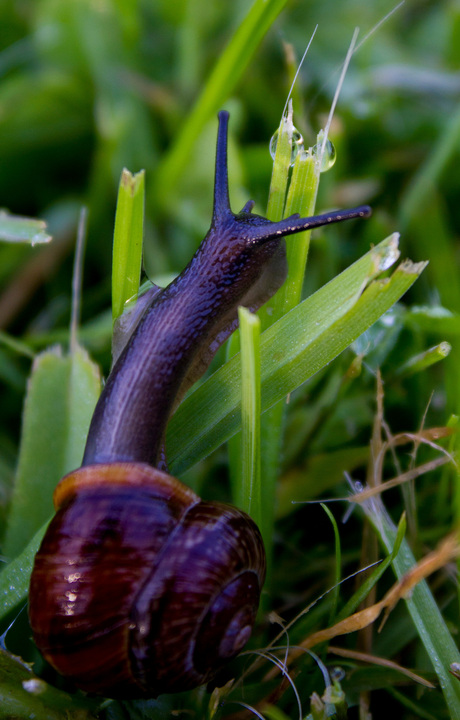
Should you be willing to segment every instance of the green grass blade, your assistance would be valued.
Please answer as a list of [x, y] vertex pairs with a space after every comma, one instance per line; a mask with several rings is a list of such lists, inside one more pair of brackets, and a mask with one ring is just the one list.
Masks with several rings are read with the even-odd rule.
[[260, 321], [258, 317], [252, 314], [245, 308], [239, 308], [239, 317], [241, 341], [241, 368], [242, 374], [241, 393], [242, 453], [241, 472], [236, 493], [237, 504], [251, 516], [259, 527], [263, 529], [263, 522], [261, 500], [262, 495], [260, 469], [260, 409], [261, 401], [260, 378]]
[[339, 597], [341, 574], [341, 547], [340, 536], [336, 520], [328, 507], [322, 502], [321, 506], [326, 513], [332, 525], [334, 534], [335, 546], [335, 568], [333, 588], [330, 594], [330, 609], [329, 624], [332, 625], [335, 620]]
[[0, 330], [0, 346], [2, 345], [8, 348], [19, 355], [29, 358], [33, 360], [35, 356], [35, 354], [31, 348], [25, 343], [2, 330]]
[[406, 532], [407, 524], [405, 514], [403, 514], [398, 525], [394, 544], [389, 555], [377, 566], [362, 584], [338, 614], [336, 620], [338, 622], [353, 614], [358, 608], [360, 604], [364, 601], [385, 571], [389, 567], [399, 551]]
[[232, 37], [216, 64], [210, 76], [207, 80], [203, 91], [184, 124], [176, 141], [157, 169], [156, 181], [152, 190], [152, 201], [160, 206], [170, 206], [174, 199], [174, 189], [191, 153], [192, 147], [209, 118], [219, 110], [243, 74], [260, 42], [288, 0], [255, 0], [250, 10]]
[[406, 228], [424, 207], [438, 183], [441, 174], [449, 161], [451, 161], [457, 151], [460, 140], [460, 103], [454, 112], [448, 115], [444, 131], [440, 135], [425, 163], [420, 167], [409, 186], [401, 203], [399, 216], [403, 228]]
[[[262, 474], [264, 478], [264, 516], [266, 520], [267, 536], [272, 535], [269, 528], [273, 528], [274, 519], [275, 497], [283, 439], [283, 434], [286, 412], [286, 405], [282, 399], [279, 404], [273, 406], [262, 418]], [[288, 239], [286, 251], [288, 267], [288, 275], [284, 284], [276, 294], [259, 312], [264, 328], [268, 327], [298, 304], [301, 297], [311, 232], [304, 232]], [[302, 150], [297, 154], [293, 168], [283, 214], [287, 216], [297, 212], [302, 216], [313, 215], [319, 181], [319, 174], [316, 170], [314, 160]], [[292, 149], [292, 135], [294, 131], [291, 108], [285, 121], [292, 125], [288, 128], [290, 135], [289, 149]], [[270, 577], [271, 547], [267, 543], [268, 574]], [[271, 206], [270, 197], [267, 215], [271, 218], [274, 210]], [[283, 169], [287, 181], [289, 165]], [[278, 153], [275, 159], [274, 174], [278, 157]]]
[[[333, 359], [369, 327], [406, 292], [426, 265], [404, 262], [389, 279], [371, 282], [379, 271], [387, 268], [397, 257], [395, 238], [391, 237], [373, 249], [336, 278], [291, 311], [263, 334], [261, 343], [262, 411], [266, 410], [304, 382]], [[191, 393], [172, 418], [168, 428], [168, 454], [175, 474], [179, 473], [210, 452], [239, 430], [240, 395], [239, 391], [240, 359], [235, 355], [205, 383]]]
[[[286, 217], [297, 212], [303, 217], [313, 216], [314, 212], [319, 183], [319, 175], [316, 170], [315, 159], [305, 153], [298, 153], [294, 166], [285, 211]], [[287, 244], [287, 256], [289, 271], [287, 280], [279, 292], [277, 300], [282, 314], [286, 313], [300, 301], [304, 278], [310, 242], [311, 231], [307, 231], [290, 238]]]
[[416, 718], [419, 720], [438, 720], [438, 716], [426, 710], [423, 697], [417, 702], [415, 702], [393, 687], [388, 689], [389, 694], [394, 698], [401, 703], [402, 706], [410, 710], [411, 714], [409, 717]]
[[[281, 182], [275, 182], [278, 161], [286, 184], [289, 177], [289, 168], [292, 156], [292, 145], [295, 129], [292, 123], [292, 105], [290, 105], [287, 117], [283, 118], [278, 135], [281, 136], [281, 129], [287, 134], [289, 155], [282, 164], [278, 159], [278, 145], [274, 166], [267, 213], [268, 218], [277, 218], [275, 210], [281, 210], [284, 204], [283, 216], [297, 212], [302, 216], [312, 215], [318, 189], [319, 177], [312, 159], [302, 149], [296, 155], [285, 203], [285, 191], [283, 186], [283, 204], [274, 205], [277, 195], [273, 188], [282, 187]], [[263, 415], [261, 428], [262, 446], [262, 459], [261, 470], [264, 481], [264, 490], [263, 499], [267, 538], [271, 536], [274, 523], [275, 497], [280, 464], [282, 454], [283, 432], [286, 414], [286, 406], [283, 399]], [[310, 233], [306, 232], [288, 239], [286, 251], [288, 270], [287, 279], [282, 287], [259, 312], [264, 329], [280, 318], [300, 301], [309, 247]], [[266, 543], [267, 553], [268, 576], [270, 577], [271, 559], [271, 543]]]
[[44, 221], [35, 219], [12, 215], [4, 211], [0, 211], [0, 240], [9, 242], [28, 243], [33, 246], [39, 244], [47, 243], [51, 241], [51, 236], [45, 232], [47, 227]]
[[[430, 269], [431, 283], [438, 288], [439, 301], [442, 306], [454, 312], [460, 312], [460, 285], [458, 281], [458, 269], [452, 261], [452, 228], [446, 215], [444, 205], [444, 199], [440, 193], [433, 189], [429, 196], [425, 198], [423, 203], [410, 223], [410, 237], [413, 247], [417, 247], [422, 255], [426, 252], [430, 260]], [[436, 238], [436, 251], [433, 253], [433, 238]]]
[[57, 348], [45, 352], [35, 360], [25, 403], [19, 459], [3, 551], [10, 558], [15, 557], [53, 512], [52, 494], [56, 485], [63, 475], [80, 465], [92, 413], [100, 391], [100, 380], [98, 367], [89, 360], [86, 352], [81, 348], [65, 358]]
[[284, 209], [287, 192], [292, 153], [292, 137], [293, 133], [292, 112], [292, 108], [287, 115], [282, 117], [280, 125], [275, 135], [277, 135], [275, 155], [272, 172], [267, 210], [267, 217], [274, 222], [281, 220], [284, 216]]
[[21, 554], [12, 560], [0, 573], [0, 621], [7, 617], [10, 611], [26, 601], [29, 587], [30, 574], [34, 559], [36, 553], [47, 528], [48, 523], [46, 523], [37, 532]]
[[[298, 152], [293, 167], [285, 204], [284, 197], [286, 190], [282, 185], [282, 177], [287, 184], [289, 166], [278, 160], [278, 142], [272, 178], [267, 215], [271, 220], [277, 220], [298, 212], [303, 218], [314, 214], [316, 199], [319, 183], [319, 177], [314, 158], [305, 152]], [[259, 312], [264, 328], [270, 325], [300, 302], [310, 241], [311, 231], [307, 231], [288, 238], [286, 243], [287, 250], [288, 275], [284, 284], [276, 294]], [[280, 127], [279, 137], [283, 127], [286, 136], [293, 133], [292, 119], [289, 115]], [[282, 195], [284, 212], [278, 217]], [[281, 179], [274, 180], [279, 174]]]
[[142, 257], [144, 210], [144, 170], [134, 175], [124, 168], [122, 172], [119, 186], [114, 233], [112, 276], [112, 311], [114, 321], [122, 314], [126, 301], [138, 295]]
[[424, 370], [434, 364], [444, 359], [449, 355], [452, 348], [450, 344], [445, 341], [417, 355], [410, 358], [402, 365], [398, 369], [396, 373], [399, 376], [407, 377]]
[[[405, 599], [406, 604], [421, 640], [424, 645], [440, 683], [452, 720], [460, 720], [460, 682], [450, 674], [449, 669], [452, 662], [460, 663], [460, 654], [426, 582], [421, 580], [412, 590], [410, 596]], [[388, 515], [380, 498], [374, 498], [372, 504], [363, 503], [364, 509], [388, 552], [392, 551], [397, 533], [395, 526]], [[403, 540], [399, 551], [392, 563], [396, 576], [400, 579], [417, 563], [406, 540]]]
[[[261, 454], [261, 466], [260, 471], [264, 479], [264, 490], [262, 497], [263, 536], [267, 553], [268, 569], [270, 574], [271, 554], [271, 539], [274, 514], [274, 496], [279, 460], [281, 453], [281, 435], [279, 431], [284, 415], [284, 407], [272, 409], [271, 413], [276, 413], [276, 419], [266, 416], [262, 418], [260, 430]], [[267, 216], [274, 221], [279, 220], [283, 217], [291, 163], [293, 127], [292, 120], [292, 106], [283, 118], [277, 131], [276, 149], [269, 194]], [[229, 442], [229, 455], [230, 473], [235, 485], [241, 485], [245, 482], [242, 476], [243, 458], [244, 453], [240, 433]], [[264, 328], [273, 323], [272, 315], [273, 309], [272, 304], [277, 301], [274, 297], [258, 314]], [[240, 333], [233, 333], [228, 345], [228, 358], [240, 350]]]

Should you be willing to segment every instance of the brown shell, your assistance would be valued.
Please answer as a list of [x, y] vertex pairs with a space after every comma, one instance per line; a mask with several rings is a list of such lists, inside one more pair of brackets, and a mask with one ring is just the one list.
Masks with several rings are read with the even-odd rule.
[[167, 474], [144, 464], [119, 463], [84, 467], [63, 479], [54, 496], [59, 509], [46, 534], [36, 558], [31, 580], [30, 619], [35, 641], [48, 661], [62, 674], [70, 678], [81, 689], [111, 697], [153, 697], [161, 693], [185, 690], [210, 680], [217, 670], [240, 650], [248, 639], [255, 617], [265, 573], [265, 557], [259, 531], [250, 518], [238, 510], [226, 505], [204, 503], [189, 489]]

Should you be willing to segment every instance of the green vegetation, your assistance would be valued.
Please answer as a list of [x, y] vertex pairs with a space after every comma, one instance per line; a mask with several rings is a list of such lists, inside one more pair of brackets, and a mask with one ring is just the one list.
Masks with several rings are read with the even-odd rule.
[[[5, 569], [0, 573], [0, 718], [121, 719], [255, 717], [282, 718], [437, 719], [460, 718], [458, 556], [455, 532], [460, 516], [456, 454], [460, 390], [460, 298], [458, 232], [460, 225], [460, 6], [453, 0], [407, 2], [370, 33], [394, 7], [390, 2], [275, 0], [223, 3], [201, 0], [4, 0], [0, 5], [0, 208], [0, 299], [0, 539]], [[169, 424], [167, 442], [170, 469], [206, 499], [234, 500], [259, 520], [267, 548], [269, 572], [258, 623], [247, 652], [231, 665], [224, 688], [122, 703], [83, 696], [45, 665], [31, 641], [25, 606], [32, 558], [52, 512], [52, 492], [60, 477], [80, 463], [91, 413], [110, 365], [112, 326], [125, 301], [137, 294], [142, 233], [144, 275], [161, 286], [182, 270], [207, 231], [211, 217], [216, 114], [223, 106], [230, 111], [230, 197], [235, 210], [254, 197], [257, 212], [272, 218], [368, 203], [374, 208], [371, 220], [334, 225], [287, 241], [290, 279], [256, 321], [242, 312], [244, 331], [219, 352], [208, 374], [190, 392]], [[360, 30], [329, 133], [338, 154], [334, 167], [319, 176], [314, 156], [299, 153], [291, 169], [290, 127], [280, 129], [274, 167], [268, 150], [299, 62], [317, 22], [319, 26], [293, 90], [293, 120], [307, 147], [319, 144], [347, 50], [357, 25]], [[75, 242], [82, 205], [88, 209], [80, 319], [72, 283]]]

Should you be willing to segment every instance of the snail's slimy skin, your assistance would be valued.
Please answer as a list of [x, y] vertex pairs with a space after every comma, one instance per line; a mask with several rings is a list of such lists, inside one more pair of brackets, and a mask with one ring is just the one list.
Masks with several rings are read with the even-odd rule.
[[134, 460], [158, 464], [166, 426], [174, 406], [191, 384], [203, 374], [219, 346], [237, 326], [237, 311], [239, 304], [256, 310], [271, 297], [285, 281], [287, 271], [284, 237], [308, 229], [347, 219], [369, 215], [369, 208], [364, 207], [308, 218], [291, 217], [276, 223], [251, 213], [253, 202], [248, 202], [239, 215], [232, 213], [229, 202], [227, 164], [227, 137], [228, 113], [222, 111], [219, 116], [213, 216], [210, 229], [197, 251], [183, 272], [165, 289], [155, 294], [127, 345], [114, 366], [94, 413], [84, 457], [83, 464]]
[[173, 410], [187, 388], [203, 373], [215, 352], [237, 324], [237, 309], [240, 304], [256, 309], [272, 296], [286, 277], [284, 236], [321, 225], [370, 214], [366, 207], [303, 219], [293, 216], [275, 224], [251, 213], [252, 201], [236, 216], [229, 207], [227, 180], [227, 112], [219, 114], [213, 219], [209, 232], [185, 270], [166, 289], [152, 292], [136, 327], [114, 365], [95, 410], [81, 467], [62, 479], [55, 492], [56, 512], [36, 556], [30, 587], [29, 616], [35, 642], [47, 660], [79, 688], [111, 698], [154, 697], [163, 692], [181, 692], [210, 681], [221, 668], [242, 649], [251, 634], [265, 577], [265, 553], [260, 532], [248, 515], [226, 504], [205, 502], [159, 467], [166, 425]]

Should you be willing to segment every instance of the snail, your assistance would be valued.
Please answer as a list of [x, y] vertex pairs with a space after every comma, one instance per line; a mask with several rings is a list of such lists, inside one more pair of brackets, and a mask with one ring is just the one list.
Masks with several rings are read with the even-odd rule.
[[245, 305], [255, 311], [283, 284], [286, 273], [284, 235], [371, 213], [367, 206], [304, 219], [296, 215], [275, 223], [251, 213], [254, 203], [249, 201], [238, 215], [231, 212], [228, 195], [227, 146], [228, 113], [220, 111], [215, 174], [214, 205], [211, 228], [185, 270], [166, 289], [153, 289], [135, 326], [116, 360], [94, 412], [81, 467], [63, 478], [54, 492], [55, 513], [36, 556], [30, 584], [29, 617], [36, 645], [53, 667], [82, 690], [114, 698], [155, 697], [161, 693], [187, 690], [211, 681], [219, 670], [244, 647], [252, 631], [265, 575], [265, 553], [260, 533], [254, 522], [243, 512], [229, 505], [205, 502], [167, 472], [163, 449], [167, 421], [187, 389], [205, 370], [219, 346], [237, 326], [237, 306]]

